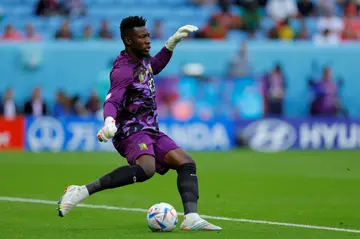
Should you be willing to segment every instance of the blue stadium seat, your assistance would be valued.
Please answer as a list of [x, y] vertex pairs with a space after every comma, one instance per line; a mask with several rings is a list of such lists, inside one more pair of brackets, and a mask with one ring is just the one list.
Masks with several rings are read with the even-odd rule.
[[157, 7], [161, 6], [160, 3], [161, 5], [161, 0], [142, 0], [138, 2], [141, 2], [142, 5], [148, 7]]
[[305, 24], [309, 34], [312, 36], [317, 32], [317, 20], [314, 18], [310, 17], [305, 19]]
[[175, 6], [179, 6], [186, 5], [187, 1], [188, 0], [159, 0], [162, 2], [160, 3], [164, 5]]
[[240, 41], [244, 40], [248, 38], [248, 34], [246, 32], [239, 30], [232, 30], [228, 32], [227, 37], [230, 40], [236, 40]]
[[[151, 29], [153, 22], [157, 19], [162, 20], [164, 24], [164, 32], [166, 37], [170, 36], [175, 31], [181, 26], [187, 24], [192, 24], [201, 28], [206, 24], [210, 16], [220, 10], [217, 4], [207, 5], [199, 7], [189, 4], [188, 0], [81, 0], [88, 6], [88, 16], [81, 18], [72, 20], [72, 28], [77, 31], [82, 29], [85, 24], [90, 24], [97, 30], [102, 19], [108, 19], [112, 30], [117, 32], [121, 19], [130, 15], [140, 15], [145, 17], [148, 21], [147, 26]], [[3, 31], [4, 24], [12, 22], [17, 28], [23, 28], [27, 22], [34, 24], [38, 30], [44, 32], [48, 31], [52, 33], [63, 23], [64, 17], [38, 18], [33, 16], [36, 3], [40, 0], [0, 0], [0, 5], [6, 14], [6, 18], [0, 25]], [[275, 25], [272, 19], [266, 16], [266, 12], [264, 10], [264, 17], [261, 22], [259, 31], [256, 34], [256, 39], [265, 39], [265, 33]], [[316, 26], [318, 21], [314, 18], [306, 18], [305, 23], [311, 37], [317, 31]], [[246, 33], [235, 31], [230, 31], [228, 37], [233, 40], [240, 40], [248, 38]], [[298, 20], [294, 19], [289, 22], [297, 33], [300, 29], [301, 25]], [[230, 11], [235, 14], [241, 14], [242, 9], [232, 5]], [[337, 8], [337, 12], [341, 17], [342, 13], [342, 8]], [[315, 3], [320, 0], [315, 0]]]
[[92, 2], [87, 3], [92, 7], [97, 8], [101, 8], [103, 6], [108, 6], [112, 7], [116, 6], [116, 2], [115, 4], [114, 0], [95, 0]]
[[54, 32], [59, 28], [62, 23], [63, 25], [64, 19], [65, 18], [59, 17], [50, 17], [52, 18], [48, 18], [46, 22], [47, 27], [50, 31], [54, 31]]
[[[40, 0], [16, 0], [21, 2], [21, 4], [25, 4], [23, 3], [28, 4], [32, 4], [34, 7], [38, 2]], [[13, 0], [9, 0], [11, 1]]]
[[260, 28], [265, 31], [267, 32], [269, 30], [273, 27], [275, 26], [275, 25], [274, 21], [270, 18], [268, 17], [264, 17], [260, 24]]
[[299, 20], [297, 19], [291, 19], [289, 23], [291, 27], [292, 27], [295, 32], [299, 32], [301, 28], [301, 24]]
[[22, 1], [21, 3], [21, 0], [1, 0], [0, 3], [0, 5], [5, 6], [16, 6], [21, 5]]
[[132, 7], [137, 5], [139, 3], [132, 0], [116, 0], [116, 3], [120, 5], [118, 6], [123, 6], [125, 7], [130, 6]]

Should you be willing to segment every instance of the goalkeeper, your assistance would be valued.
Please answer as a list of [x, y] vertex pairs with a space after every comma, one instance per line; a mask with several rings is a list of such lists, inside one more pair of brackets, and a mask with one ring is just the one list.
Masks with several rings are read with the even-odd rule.
[[121, 37], [125, 47], [113, 64], [110, 76], [110, 88], [104, 104], [104, 125], [97, 135], [99, 141], [106, 142], [111, 139], [116, 150], [127, 160], [129, 165], [117, 168], [111, 172], [86, 185], [72, 185], [67, 187], [58, 204], [59, 216], [63, 217], [75, 206], [92, 194], [108, 189], [116, 188], [148, 180], [156, 173], [163, 175], [170, 169], [177, 170], [177, 187], [183, 203], [185, 217], [179, 229], [183, 230], [221, 230], [221, 228], [210, 223], [200, 217], [198, 213], [198, 201], [199, 197], [198, 180], [196, 173], [196, 165], [193, 159], [170, 138], [159, 130], [157, 104], [156, 106], [154, 76], [160, 73], [166, 66], [170, 60], [176, 45], [190, 33], [198, 30], [196, 26], [186, 25], [178, 29], [176, 33], [168, 39], [164, 47], [155, 56], [151, 57], [150, 52], [151, 42], [149, 33], [146, 27], [146, 20], [137, 16], [131, 16], [122, 20], [120, 27]]

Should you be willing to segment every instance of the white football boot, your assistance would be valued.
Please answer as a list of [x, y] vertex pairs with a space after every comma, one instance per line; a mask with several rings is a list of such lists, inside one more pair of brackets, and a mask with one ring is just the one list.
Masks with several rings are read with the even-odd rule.
[[58, 207], [59, 217], [63, 217], [74, 207], [89, 196], [88, 189], [84, 186], [71, 185], [66, 188], [64, 192], [65, 192], [63, 196], [60, 199], [58, 203]]
[[214, 225], [201, 218], [197, 213], [191, 213], [184, 216], [184, 220], [181, 225], [180, 228], [182, 230], [201, 230], [214, 231], [218, 231], [222, 230], [222, 228]]

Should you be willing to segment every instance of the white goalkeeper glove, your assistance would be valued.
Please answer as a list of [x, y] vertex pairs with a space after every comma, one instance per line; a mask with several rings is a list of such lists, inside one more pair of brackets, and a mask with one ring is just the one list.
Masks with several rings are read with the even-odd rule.
[[168, 50], [173, 51], [178, 43], [188, 36], [189, 33], [194, 32], [198, 30], [198, 27], [191, 25], [185, 25], [178, 29], [176, 33], [168, 39], [165, 45], [165, 46]]
[[106, 142], [115, 135], [116, 131], [117, 133], [117, 128], [115, 124], [115, 121], [113, 117], [107, 117], [105, 120], [103, 128], [101, 128], [97, 135], [99, 141], [102, 142]]

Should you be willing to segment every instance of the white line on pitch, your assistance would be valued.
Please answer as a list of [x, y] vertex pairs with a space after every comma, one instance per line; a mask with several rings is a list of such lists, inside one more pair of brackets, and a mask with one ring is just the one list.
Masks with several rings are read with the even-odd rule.
[[[352, 233], [360, 233], [360, 230], [354, 229], [338, 228], [321, 226], [289, 223], [260, 220], [256, 220], [236, 218], [220, 217], [216, 216], [202, 215], [200, 216], [207, 219], [221, 220], [226, 221], [242, 222], [258, 224], [276, 225], [280, 226], [289, 227], [305, 228], [312, 229], [332, 231], [336, 231]], [[146, 212], [149, 210], [138, 208], [130, 208], [111, 206], [103, 205], [83, 204], [79, 204], [78, 207], [91, 208], [95, 209], [118, 210], [125, 211]], [[35, 199], [19, 198], [0, 196], [0, 201], [17, 202], [31, 203], [42, 204], [48, 204], [53, 205], [57, 204], [57, 201], [54, 201]], [[179, 215], [183, 215], [183, 213], [178, 213]]]

